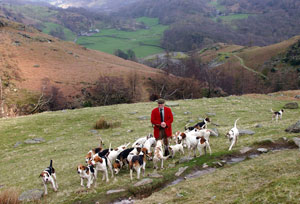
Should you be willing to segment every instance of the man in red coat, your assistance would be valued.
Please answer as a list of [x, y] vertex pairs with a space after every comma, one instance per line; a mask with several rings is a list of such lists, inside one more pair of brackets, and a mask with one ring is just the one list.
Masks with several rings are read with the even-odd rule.
[[165, 105], [165, 101], [162, 99], [158, 99], [158, 107], [153, 109], [151, 115], [151, 122], [154, 128], [154, 137], [158, 140], [160, 139], [164, 141], [165, 147], [165, 156], [169, 154], [168, 147], [168, 138], [172, 136], [172, 127], [171, 125], [173, 121], [173, 116], [172, 112], [170, 108], [163, 106]]

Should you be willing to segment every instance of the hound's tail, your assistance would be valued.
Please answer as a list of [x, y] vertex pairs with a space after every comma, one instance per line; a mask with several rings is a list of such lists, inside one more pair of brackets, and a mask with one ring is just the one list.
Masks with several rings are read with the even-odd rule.
[[169, 159], [168, 158], [172, 155], [167, 155], [169, 156], [163, 156], [159, 158], [163, 160]]
[[103, 141], [101, 137], [99, 137], [100, 143], [99, 144], [99, 148], [101, 148], [102, 150], [103, 145]]
[[52, 160], [50, 160], [50, 168], [52, 168]]
[[107, 152], [111, 152], [111, 144], [110, 142], [109, 151]]
[[238, 118], [235, 122], [234, 127], [236, 128], [237, 121], [241, 118]]
[[187, 130], [190, 123], [187, 123], [184, 128], [186, 130]]

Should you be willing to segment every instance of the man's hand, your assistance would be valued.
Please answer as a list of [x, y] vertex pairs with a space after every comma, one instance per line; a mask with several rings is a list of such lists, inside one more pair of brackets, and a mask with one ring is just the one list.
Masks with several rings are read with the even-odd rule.
[[162, 122], [161, 125], [162, 128], [165, 128], [166, 127], [166, 123], [164, 122]]

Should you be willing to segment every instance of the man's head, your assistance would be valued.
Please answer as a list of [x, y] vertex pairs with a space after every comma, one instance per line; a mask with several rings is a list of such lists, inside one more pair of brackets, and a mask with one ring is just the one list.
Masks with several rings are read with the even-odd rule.
[[165, 104], [165, 100], [161, 98], [157, 100], [158, 106], [159, 108], [163, 108]]

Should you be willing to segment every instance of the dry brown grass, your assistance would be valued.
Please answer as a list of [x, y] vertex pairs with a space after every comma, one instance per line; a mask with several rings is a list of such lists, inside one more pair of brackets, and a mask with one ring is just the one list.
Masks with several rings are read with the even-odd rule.
[[18, 190], [15, 188], [10, 188], [5, 190], [1, 192], [0, 193], [0, 204], [17, 204], [22, 203], [17, 199], [19, 198], [19, 194], [20, 194]]
[[119, 127], [121, 126], [121, 122], [117, 121], [118, 122], [109, 122], [104, 119], [105, 118], [100, 118], [96, 123], [94, 127], [96, 129], [103, 129], [114, 128]]
[[[147, 77], [154, 77], [163, 72], [157, 69], [152, 68], [128, 60], [124, 60], [115, 56], [93, 50], [85, 49], [83, 47], [70, 42], [65, 42], [34, 30], [31, 32], [16, 30], [13, 25], [5, 27], [1, 28], [0, 51], [1, 55], [0, 62], [0, 70], [7, 72], [10, 76], [10, 81], [15, 84], [17, 89], [23, 88], [35, 92], [40, 92], [46, 80], [48, 87], [53, 86], [57, 87], [68, 100], [73, 100], [73, 98], [82, 94], [81, 89], [90, 87], [94, 85], [100, 75], [105, 76], [113, 76], [127, 79], [134, 71], [139, 79], [139, 86], [141, 90], [141, 100], [145, 101], [149, 97], [148, 95], [146, 83]], [[7, 67], [12, 67], [20, 76], [20, 81], [12, 78], [11, 70]], [[50, 39], [52, 42], [42, 42], [35, 40], [39, 38]], [[22, 36], [21, 34], [26, 34], [30, 39]], [[19, 46], [15, 45], [15, 41], [19, 43]], [[39, 65], [39, 67], [34, 67], [34, 65]]]

